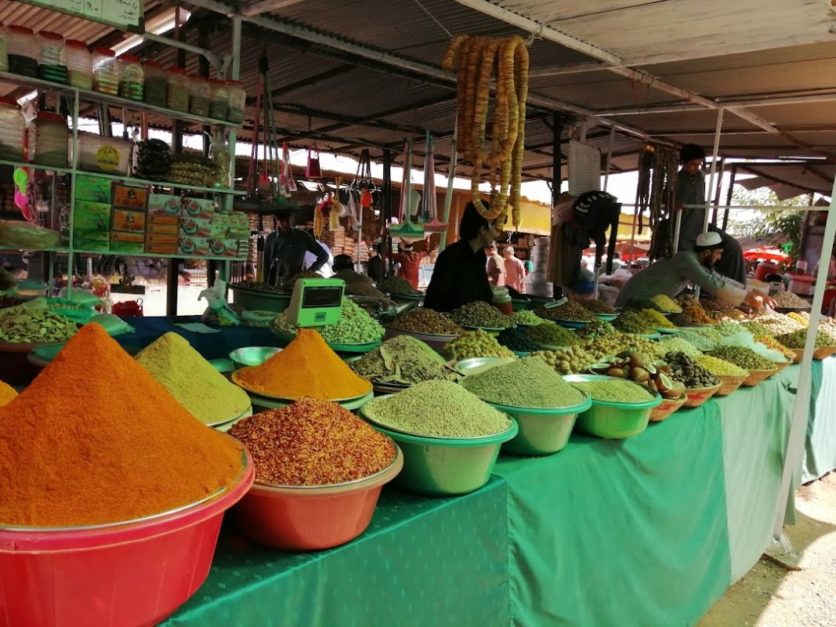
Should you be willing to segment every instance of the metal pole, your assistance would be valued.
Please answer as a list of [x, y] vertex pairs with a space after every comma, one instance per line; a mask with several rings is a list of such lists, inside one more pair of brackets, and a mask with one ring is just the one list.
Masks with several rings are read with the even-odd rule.
[[391, 236], [389, 235], [388, 228], [391, 223], [392, 215], [392, 196], [391, 173], [392, 154], [390, 149], [385, 149], [382, 156], [383, 173], [382, 196], [382, 213], [381, 217], [384, 227], [382, 230], [382, 242], [383, 244], [381, 254], [383, 258], [386, 275], [388, 276], [390, 270], [391, 258]]
[[552, 182], [552, 203], [555, 207], [558, 203], [561, 192], [562, 180], [562, 142], [563, 118], [556, 110], [552, 115], [553, 145], [553, 156], [552, 169], [553, 173]]
[[611, 166], [614, 143], [615, 127], [611, 127], [610, 131], [606, 164], [606, 168], [603, 186], [603, 191], [607, 191], [608, 186], [608, 182]]
[[716, 185], [714, 199], [714, 205], [711, 222], [716, 225], [718, 220], [722, 182], [724, 175], [724, 163], [725, 159], [721, 158], [720, 160], [717, 183]]
[[[716, 123], [713, 148], [708, 189], [710, 194], [714, 187], [720, 139], [724, 113], [724, 109], [720, 108], [717, 112], [717, 119]], [[703, 233], [705, 232], [709, 223], [709, 218], [710, 196], [704, 207]]]
[[[792, 554], [792, 548], [788, 540], [783, 537], [783, 523], [794, 476], [797, 471], [802, 458], [810, 403], [812, 357], [815, 346], [815, 339], [819, 325], [829, 265], [828, 263], [820, 263], [818, 271], [799, 377], [792, 415], [792, 419], [783, 468], [781, 485], [776, 503], [773, 530], [773, 540], [780, 548], [769, 552], [774, 555], [780, 552]], [[823, 240], [823, 251], [830, 251], [836, 238], [836, 179], [834, 182]]]
[[734, 188], [737, 171], [737, 166], [736, 164], [732, 166], [726, 202], [726, 206], [723, 219], [722, 228], [725, 231], [727, 227], [731, 203], [733, 196], [733, 188]]
[[451, 208], [454, 192], [454, 181], [457, 162], [457, 142], [458, 128], [456, 123], [454, 130], [451, 147], [451, 152], [448, 171], [448, 178], [444, 204], [441, 222], [448, 225], [446, 229], [440, 234], [439, 245], [439, 250], [445, 250], [447, 243], [447, 238], [449, 231], [449, 224]]
[[[166, 316], [177, 316], [177, 311], [179, 267], [183, 260], [179, 258], [171, 258], [167, 267]], [[183, 144], [183, 136], [184, 122], [175, 119], [173, 130], [172, 145], [175, 154], [182, 154]], [[180, 19], [180, 4], [178, 1], [175, 5], [175, 25], [174, 36], [176, 40], [184, 41], [184, 33], [181, 28]], [[186, 58], [185, 50], [177, 49], [177, 68], [185, 68]]]

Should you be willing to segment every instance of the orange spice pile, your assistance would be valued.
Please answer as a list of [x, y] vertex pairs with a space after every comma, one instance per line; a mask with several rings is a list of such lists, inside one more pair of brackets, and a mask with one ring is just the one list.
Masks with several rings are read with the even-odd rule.
[[353, 399], [371, 392], [371, 384], [354, 373], [346, 363], [333, 351], [316, 331], [300, 328], [296, 337], [286, 348], [258, 366], [242, 368], [233, 374], [233, 381], [248, 391], [267, 396], [294, 400], [306, 397], [327, 400]]
[[136, 519], [188, 505], [232, 484], [242, 472], [242, 450], [236, 442], [198, 422], [97, 324], [87, 324], [71, 339], [60, 353], [18, 397], [0, 409], [0, 525], [47, 527], [103, 524]]

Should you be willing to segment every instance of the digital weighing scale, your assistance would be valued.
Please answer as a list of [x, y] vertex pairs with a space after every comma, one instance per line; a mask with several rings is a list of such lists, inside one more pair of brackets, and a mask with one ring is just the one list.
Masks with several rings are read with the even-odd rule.
[[292, 325], [301, 328], [319, 327], [336, 324], [340, 317], [345, 287], [345, 283], [342, 279], [310, 278], [296, 280], [289, 306], [286, 312], [287, 321]]

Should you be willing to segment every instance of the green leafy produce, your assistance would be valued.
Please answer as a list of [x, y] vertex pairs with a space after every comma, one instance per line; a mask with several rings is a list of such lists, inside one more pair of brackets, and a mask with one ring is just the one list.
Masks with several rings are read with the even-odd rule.
[[369, 419], [385, 427], [428, 437], [454, 438], [486, 437], [507, 431], [512, 423], [506, 415], [484, 402], [460, 385], [447, 381], [424, 381], [394, 395], [376, 398], [365, 405], [362, 411]]
[[581, 382], [574, 382], [570, 385], [589, 395], [593, 400], [600, 401], [624, 403], [639, 403], [651, 400], [655, 396], [643, 387], [633, 382], [619, 379], [604, 380]]
[[567, 383], [540, 356], [532, 356], [504, 365], [495, 367], [474, 375], [466, 377], [461, 383], [464, 387], [486, 402], [517, 407], [552, 408], [576, 405], [583, 401], [583, 395]]
[[450, 315], [454, 322], [462, 326], [472, 327], [502, 329], [514, 326], [511, 317], [504, 314], [495, 307], [487, 303], [480, 301], [475, 301], [466, 304], [454, 310]]
[[455, 372], [445, 366], [445, 360], [429, 346], [423, 342], [411, 336], [402, 335], [388, 339], [378, 348], [366, 354], [352, 365], [353, 370], [362, 377], [376, 382], [409, 385], [429, 380], [455, 380], [458, 376]]

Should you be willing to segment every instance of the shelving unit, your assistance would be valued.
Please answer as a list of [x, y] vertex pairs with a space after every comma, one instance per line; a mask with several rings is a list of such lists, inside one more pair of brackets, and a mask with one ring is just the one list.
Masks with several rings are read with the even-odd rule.
[[[0, 72], [0, 82], [7, 83], [64, 97], [71, 102], [70, 128], [71, 160], [68, 167], [53, 167], [32, 163], [7, 160], [0, 160], [0, 166], [31, 169], [69, 178], [69, 207], [66, 227], [68, 232], [66, 244], [41, 251], [50, 253], [50, 268], [52, 264], [52, 254], [67, 255], [67, 275], [74, 275], [74, 254], [108, 255], [168, 259], [199, 260], [225, 262], [223, 269], [227, 275], [230, 262], [243, 260], [238, 257], [152, 253], [148, 252], [129, 252], [94, 250], [76, 247], [74, 239], [74, 217], [77, 203], [76, 198], [77, 176], [92, 176], [136, 186], [151, 187], [155, 192], [176, 194], [187, 193], [218, 196], [222, 207], [227, 210], [232, 210], [232, 196], [247, 194], [230, 188], [210, 187], [154, 180], [103, 172], [83, 170], [79, 168], [79, 127], [80, 113], [88, 105], [94, 106], [117, 107], [125, 111], [148, 114], [194, 125], [214, 127], [226, 135], [227, 144], [231, 155], [235, 154], [236, 129], [242, 124], [192, 114], [112, 95], [7, 72]], [[230, 71], [226, 78], [238, 79], [240, 64], [240, 18], [232, 16], [234, 34], [231, 51], [222, 66]], [[209, 54], [209, 52], [191, 48], [192, 52]], [[231, 157], [229, 167], [231, 171], [234, 167], [235, 160]], [[171, 39], [170, 44], [177, 47], [183, 45]], [[231, 181], [234, 172], [228, 172]], [[53, 198], [53, 211], [56, 204]]]

